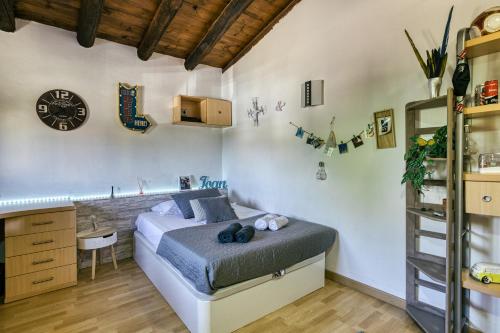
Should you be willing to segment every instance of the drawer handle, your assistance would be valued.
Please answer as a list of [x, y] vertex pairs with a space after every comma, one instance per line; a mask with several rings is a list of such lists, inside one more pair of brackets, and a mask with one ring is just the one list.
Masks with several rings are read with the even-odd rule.
[[32, 223], [32, 226], [38, 226], [49, 225], [55, 223], [52, 221], [47, 221], [43, 222], [36, 222]]
[[222, 111], [219, 110], [218, 113], [221, 114], [222, 114]]
[[45, 241], [32, 242], [32, 245], [39, 245], [52, 243], [55, 241], [53, 240], [43, 240]]
[[50, 277], [50, 278], [34, 281], [32, 283], [33, 285], [49, 282], [55, 279], [53, 278], [55, 277]]
[[46, 259], [37, 261], [33, 261], [32, 264], [33, 265], [37, 265], [47, 263], [54, 261], [54, 259], [52, 258], [48, 258], [50, 259]]
[[487, 203], [493, 202], [492, 201], [492, 197], [490, 196], [483, 196], [482, 200]]

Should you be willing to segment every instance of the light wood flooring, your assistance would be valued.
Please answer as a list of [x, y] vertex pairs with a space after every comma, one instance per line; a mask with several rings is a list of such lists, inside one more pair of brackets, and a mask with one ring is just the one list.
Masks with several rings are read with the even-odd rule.
[[[65, 289], [8, 304], [0, 305], [0, 332], [107, 332], [188, 332], [187, 329], [133, 260], [118, 261], [118, 271], [113, 270], [112, 263], [98, 266], [95, 282], [90, 279], [91, 271], [87, 269], [82, 270], [79, 275], [78, 286]], [[237, 333], [256, 333], [267, 332], [286, 333], [357, 332], [406, 333], [421, 332], [402, 310], [326, 279], [326, 287], [311, 294], [263, 318], [240, 329]]]

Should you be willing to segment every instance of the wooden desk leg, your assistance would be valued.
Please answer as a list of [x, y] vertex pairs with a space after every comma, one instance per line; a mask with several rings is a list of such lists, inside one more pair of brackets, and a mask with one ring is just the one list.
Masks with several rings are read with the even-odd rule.
[[117, 265], [115, 251], [113, 245], [111, 245], [111, 253], [114, 267], [115, 271], [117, 269]]
[[95, 278], [96, 259], [96, 249], [93, 249], [92, 252], [92, 280], [96, 279]]

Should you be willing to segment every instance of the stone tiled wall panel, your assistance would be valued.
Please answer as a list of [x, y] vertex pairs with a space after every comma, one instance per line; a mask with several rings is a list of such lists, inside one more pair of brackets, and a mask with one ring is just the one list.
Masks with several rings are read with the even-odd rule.
[[[95, 215], [99, 226], [115, 227], [117, 230], [118, 242], [114, 245], [118, 260], [133, 257], [133, 233], [135, 230], [135, 220], [140, 213], [150, 211], [153, 206], [161, 202], [171, 199], [170, 194], [163, 194], [161, 195], [149, 195], [110, 199], [82, 201], [75, 202], [77, 210], [77, 232], [92, 228], [90, 216]], [[79, 265], [81, 268], [91, 266], [91, 251], [84, 251], [78, 254], [80, 255]], [[100, 255], [103, 262], [111, 262], [111, 255], [109, 249], [102, 249]]]

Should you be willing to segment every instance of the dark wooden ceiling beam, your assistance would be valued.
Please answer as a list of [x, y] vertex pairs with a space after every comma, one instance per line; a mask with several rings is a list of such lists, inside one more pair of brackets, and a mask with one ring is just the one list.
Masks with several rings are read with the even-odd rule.
[[143, 60], [148, 60], [152, 55], [156, 47], [181, 6], [182, 6], [183, 0], [162, 0], [159, 5], [151, 22], [139, 45], [137, 53], [139, 58]]
[[8, 32], [14, 32], [15, 30], [15, 25], [14, 4], [14, 0], [0, 0], [0, 30]]
[[243, 12], [254, 0], [232, 0], [224, 9], [217, 19], [213, 23], [205, 35], [185, 60], [185, 68], [188, 70], [193, 70], [213, 48], [223, 35]]
[[271, 31], [276, 24], [292, 10], [294, 6], [298, 4], [302, 0], [291, 0], [289, 4], [282, 10], [270, 21], [264, 27], [250, 42], [237, 53], [235, 57], [228, 62], [224, 67], [222, 71], [224, 72], [236, 63], [252, 49], [265, 35]]
[[80, 45], [84, 47], [92, 47], [95, 41], [96, 35], [97, 30], [101, 16], [103, 8], [104, 0], [81, 0], [77, 32], [77, 39]]

